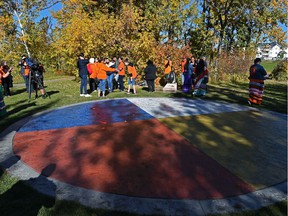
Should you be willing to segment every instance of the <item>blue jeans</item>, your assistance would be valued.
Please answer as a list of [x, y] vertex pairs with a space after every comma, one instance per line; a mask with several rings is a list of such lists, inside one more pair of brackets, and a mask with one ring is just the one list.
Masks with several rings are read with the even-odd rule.
[[107, 75], [107, 80], [109, 92], [112, 92], [113, 90], [113, 83], [114, 73], [113, 73], [109, 75]]
[[87, 89], [87, 76], [83, 76], [85, 77], [81, 77], [80, 92], [80, 94], [88, 94]]
[[[22, 75], [22, 77], [23, 77], [26, 89], [26, 90], [29, 94], [29, 76], [26, 76]], [[31, 83], [31, 93], [33, 90], [33, 86]]]
[[98, 90], [104, 92], [106, 91], [106, 79], [100, 79], [99, 81]]

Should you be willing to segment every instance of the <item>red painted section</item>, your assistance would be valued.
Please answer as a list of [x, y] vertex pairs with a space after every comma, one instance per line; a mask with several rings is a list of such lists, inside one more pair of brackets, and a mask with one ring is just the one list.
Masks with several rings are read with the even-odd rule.
[[201, 199], [220, 198], [247, 193], [253, 191], [251, 187], [222, 167], [217, 162], [201, 152], [190, 143], [157, 120], [136, 121], [111, 124], [95, 125], [54, 130], [15, 133], [14, 148], [15, 154], [20, 155], [22, 161], [40, 173], [43, 168], [52, 163], [56, 163], [56, 168], [51, 177], [70, 184], [98, 191], [119, 194], [134, 196], [160, 198], [189, 199]]

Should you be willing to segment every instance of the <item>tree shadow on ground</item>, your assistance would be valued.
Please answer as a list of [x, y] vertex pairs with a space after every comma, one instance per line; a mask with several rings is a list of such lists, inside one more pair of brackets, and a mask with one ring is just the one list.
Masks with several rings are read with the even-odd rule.
[[[50, 164], [44, 168], [39, 176], [35, 178], [31, 178], [27, 180], [20, 180], [15, 184], [7, 191], [0, 196], [0, 209], [1, 215], [10, 216], [22, 215], [29, 216], [37, 216], [39, 211], [43, 207], [50, 208], [54, 206], [55, 202], [55, 197], [56, 185], [51, 181], [46, 178], [52, 174], [56, 168], [56, 164]], [[41, 192], [46, 192], [50, 195], [45, 195]], [[37, 190], [31, 187], [31, 186], [35, 187], [36, 185]]]

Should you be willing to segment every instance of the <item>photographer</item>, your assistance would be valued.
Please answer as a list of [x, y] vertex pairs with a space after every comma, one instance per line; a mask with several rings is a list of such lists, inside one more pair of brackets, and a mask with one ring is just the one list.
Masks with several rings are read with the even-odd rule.
[[31, 68], [31, 81], [33, 88], [35, 92], [35, 98], [38, 98], [38, 88], [40, 91], [43, 99], [47, 98], [46, 97], [46, 96], [44, 88], [43, 74], [45, 70], [44, 69], [43, 65], [40, 63], [39, 63], [37, 59], [33, 59], [35, 60], [32, 60]]
[[[20, 73], [22, 76], [24, 80], [25, 85], [27, 93], [29, 93], [29, 78], [30, 68], [28, 64], [26, 55], [24, 55], [26, 54], [22, 55], [20, 62], [19, 61], [18, 66], [20, 66]], [[33, 89], [30, 90], [33, 91]]]

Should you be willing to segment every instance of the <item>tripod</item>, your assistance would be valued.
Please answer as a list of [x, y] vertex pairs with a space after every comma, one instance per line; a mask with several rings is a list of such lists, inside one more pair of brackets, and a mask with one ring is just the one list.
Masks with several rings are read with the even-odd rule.
[[29, 87], [28, 96], [28, 100], [30, 103], [31, 95], [32, 91], [31, 90], [33, 85], [33, 90], [34, 90], [36, 94], [35, 99], [37, 98], [37, 93], [38, 89], [43, 90], [42, 97], [43, 98], [49, 97], [50, 99], [50, 96], [46, 91], [43, 84], [43, 80], [40, 77], [44, 75], [40, 75], [36, 72], [38, 71], [32, 71], [30, 68], [29, 76], [28, 81], [29, 79]]

